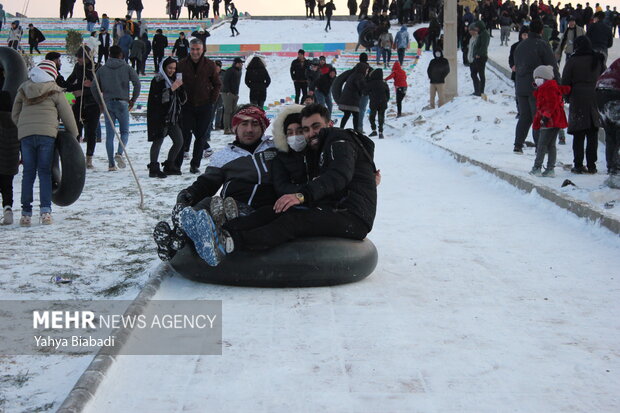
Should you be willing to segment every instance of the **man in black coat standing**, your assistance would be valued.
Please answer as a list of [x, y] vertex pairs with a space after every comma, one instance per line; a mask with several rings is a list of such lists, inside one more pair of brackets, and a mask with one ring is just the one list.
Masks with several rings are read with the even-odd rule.
[[307, 96], [308, 82], [306, 76], [306, 71], [310, 66], [309, 61], [305, 59], [305, 52], [302, 48], [298, 52], [298, 57], [291, 64], [290, 71], [291, 79], [293, 80], [295, 89], [295, 103], [299, 103], [301, 97], [301, 102], [303, 102]]
[[604, 63], [606, 64], [608, 53], [608, 49], [613, 46], [613, 34], [611, 28], [604, 22], [605, 16], [605, 12], [597, 12], [594, 16], [594, 21], [588, 28], [586, 36], [590, 39], [594, 51], [604, 55]]
[[152, 48], [154, 60], [154, 71], [157, 72], [165, 54], [165, 50], [168, 46], [168, 39], [163, 33], [161, 29], [157, 29], [152, 41]]
[[41, 53], [38, 48], [39, 43], [44, 41], [45, 37], [39, 29], [35, 27], [31, 22], [28, 26], [29, 28], [28, 37], [28, 41], [30, 48], [30, 54], [33, 54], [33, 48], [37, 53]]
[[[530, 25], [530, 32], [527, 39], [521, 41], [514, 54], [514, 60], [516, 69], [515, 74], [515, 93], [519, 110], [519, 119], [516, 125], [514, 147], [514, 152], [518, 154], [523, 154], [522, 149], [530, 129], [536, 109], [536, 101], [533, 95], [533, 72], [538, 66], [545, 65], [549, 65], [553, 67], [555, 80], [559, 83], [560, 77], [555, 56], [548, 42], [544, 41], [541, 36], [543, 29], [543, 23], [539, 20], [535, 20]], [[535, 144], [538, 140], [538, 131], [534, 129], [533, 133]]]
[[104, 61], [107, 62], [109, 55], [109, 50], [111, 43], [110, 35], [105, 28], [101, 28], [98, 37], [100, 44], [98, 48], [98, 64], [101, 64], [102, 58], [104, 58]]
[[239, 97], [239, 90], [240, 86], [243, 63], [242, 59], [238, 57], [234, 59], [232, 67], [227, 70], [224, 75], [221, 91], [224, 109], [223, 122], [224, 124], [225, 134], [233, 134], [231, 122], [233, 113], [237, 105]]

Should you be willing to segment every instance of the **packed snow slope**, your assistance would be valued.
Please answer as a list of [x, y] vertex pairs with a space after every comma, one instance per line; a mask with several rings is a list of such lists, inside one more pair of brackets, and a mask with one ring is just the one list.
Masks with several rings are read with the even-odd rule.
[[[458, 66], [461, 97], [439, 110], [426, 110], [429, 89], [425, 70], [431, 55], [425, 52], [408, 77], [410, 87], [403, 106], [406, 117], [395, 119], [393, 100], [387, 117], [386, 140], [376, 142], [376, 161], [383, 174], [375, 227], [370, 236], [381, 254], [377, 271], [362, 283], [332, 288], [265, 290], [199, 285], [174, 275], [165, 281], [156, 299], [222, 299], [225, 319], [223, 356], [204, 357], [123, 357], [114, 366], [89, 411], [203, 411], [206, 405], [213, 411], [361, 411], [484, 412], [581, 411], [614, 412], [618, 405], [619, 360], [615, 347], [620, 337], [618, 281], [614, 271], [620, 263], [620, 243], [616, 235], [579, 219], [532, 194], [524, 194], [473, 167], [458, 164], [430, 143], [442, 145], [525, 176], [533, 163], [533, 150], [520, 157], [511, 153], [515, 121], [511, 83], [487, 70], [488, 103], [467, 95], [473, 92], [467, 68]], [[128, 149], [145, 194], [145, 210], [138, 210], [137, 189], [128, 170], [108, 172], [104, 143], [97, 145], [94, 171], [88, 171], [83, 196], [72, 207], [54, 207], [52, 226], [0, 227], [6, 241], [0, 253], [0, 282], [2, 299], [132, 299], [158, 263], [150, 233], [156, 221], [168, 218], [177, 193], [196, 179], [184, 164], [184, 175], [158, 180], [147, 178], [149, 145], [142, 119], [133, 119]], [[59, 406], [91, 358], [85, 357], [40, 356], [0, 357], [3, 373], [0, 383], [0, 411], [52, 411]], [[291, 21], [266, 22], [254, 21], [238, 25], [242, 36], [230, 39], [227, 26], [214, 30], [210, 42], [261, 43], [355, 41], [355, 22], [331, 22], [335, 30], [326, 36], [321, 22]], [[605, 175], [574, 177], [558, 168], [558, 178], [543, 181], [557, 189], [567, 176], [579, 186], [568, 191], [599, 206], [620, 196], [602, 185]], [[273, 80], [268, 100], [292, 95], [288, 58], [270, 57], [266, 61]], [[569, 144], [559, 148], [558, 160], [566, 165], [573, 159]], [[216, 150], [230, 141], [230, 137], [214, 132], [211, 143]], [[71, 285], [50, 284], [52, 274], [75, 278]], [[15, 212], [19, 216], [21, 174], [15, 180]], [[248, 89], [242, 84], [239, 103], [248, 102]], [[163, 160], [171, 143], [166, 141], [159, 158]], [[605, 170], [602, 147], [599, 169]], [[39, 196], [35, 187], [35, 215]]]

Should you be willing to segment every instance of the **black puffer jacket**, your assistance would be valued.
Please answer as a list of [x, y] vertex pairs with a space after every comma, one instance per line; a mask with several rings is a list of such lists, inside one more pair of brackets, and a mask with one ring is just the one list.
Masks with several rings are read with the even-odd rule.
[[233, 64], [233, 66], [226, 70], [224, 76], [223, 85], [222, 83], [221, 93], [231, 93], [235, 95], [239, 95], [239, 90], [241, 79], [242, 72], [241, 69], [237, 68]]
[[312, 176], [316, 176], [316, 171], [311, 170], [312, 165], [317, 165], [316, 161], [312, 161], [313, 157], [313, 153], [307, 149], [301, 152], [297, 152], [290, 150], [287, 152], [279, 152], [272, 164], [272, 173], [273, 185], [276, 192], [277, 196], [300, 192], [302, 188], [310, 181]]
[[390, 97], [389, 87], [383, 79], [383, 69], [375, 69], [370, 73], [368, 82], [367, 81], [365, 90], [369, 96], [369, 106], [371, 110], [386, 110]]
[[374, 156], [374, 143], [365, 136], [356, 134], [352, 131], [335, 128], [324, 128], [319, 134], [320, 140], [317, 175], [300, 190], [310, 206], [335, 209], [345, 209], [359, 218], [367, 225], [368, 231], [372, 229], [376, 213], [377, 199], [374, 162], [370, 159]]
[[295, 58], [291, 64], [290, 71], [291, 79], [295, 82], [307, 82], [306, 75], [306, 70], [310, 67], [310, 62], [306, 59], [302, 62]]
[[450, 69], [448, 60], [444, 57], [442, 52], [438, 49], [433, 52], [441, 55], [436, 57], [431, 60], [427, 69], [427, 73], [431, 84], [443, 84], [450, 71]]
[[354, 68], [352, 73], [348, 78], [342, 92], [338, 105], [341, 110], [346, 110], [355, 112], [359, 112], [359, 105], [361, 97], [366, 85], [366, 72], [369, 66], [363, 63], [358, 63]]

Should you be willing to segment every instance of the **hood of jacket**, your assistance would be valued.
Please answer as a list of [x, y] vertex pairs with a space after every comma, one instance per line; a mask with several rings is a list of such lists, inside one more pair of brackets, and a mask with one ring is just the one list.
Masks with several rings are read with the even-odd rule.
[[61, 93], [63, 90], [52, 80], [42, 83], [36, 83], [31, 80], [28, 80], [22, 84], [21, 89], [26, 99], [29, 104], [35, 104], [39, 103], [48, 97], [56, 93]]
[[300, 113], [305, 106], [295, 104], [284, 107], [280, 112], [273, 123], [272, 130], [273, 139], [275, 147], [281, 152], [289, 152], [289, 146], [287, 140], [286, 134], [284, 130], [284, 123], [287, 117], [292, 114]]
[[484, 22], [480, 20], [473, 22], [472, 26], [478, 28], [479, 34], [486, 30], [486, 26]]
[[121, 59], [115, 58], [109, 58], [107, 62], [105, 63], [105, 67], [114, 70], [118, 69], [126, 65], [125, 61]]
[[405, 32], [407, 31], [407, 27], [408, 26], [405, 25], [401, 26], [401, 27], [399, 31], [401, 32]]
[[383, 71], [381, 68], [377, 68], [377, 69], [372, 70], [369, 76], [369, 80], [373, 81], [376, 80], [383, 80]]
[[395, 62], [394, 63], [392, 68], [392, 72], [394, 72], [402, 70], [400, 63], [397, 61]]

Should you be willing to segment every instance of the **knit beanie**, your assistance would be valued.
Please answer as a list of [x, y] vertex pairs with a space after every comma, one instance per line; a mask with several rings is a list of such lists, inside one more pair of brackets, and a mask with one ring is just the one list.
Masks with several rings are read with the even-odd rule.
[[554, 76], [553, 67], [549, 65], [540, 65], [534, 70], [533, 75], [534, 78], [541, 78], [546, 80], [550, 80], [554, 78]]
[[55, 81], [58, 76], [58, 71], [54, 62], [50, 60], [43, 60], [33, 68], [29, 71], [29, 77], [33, 82], [38, 83], [42, 83], [51, 81]]

